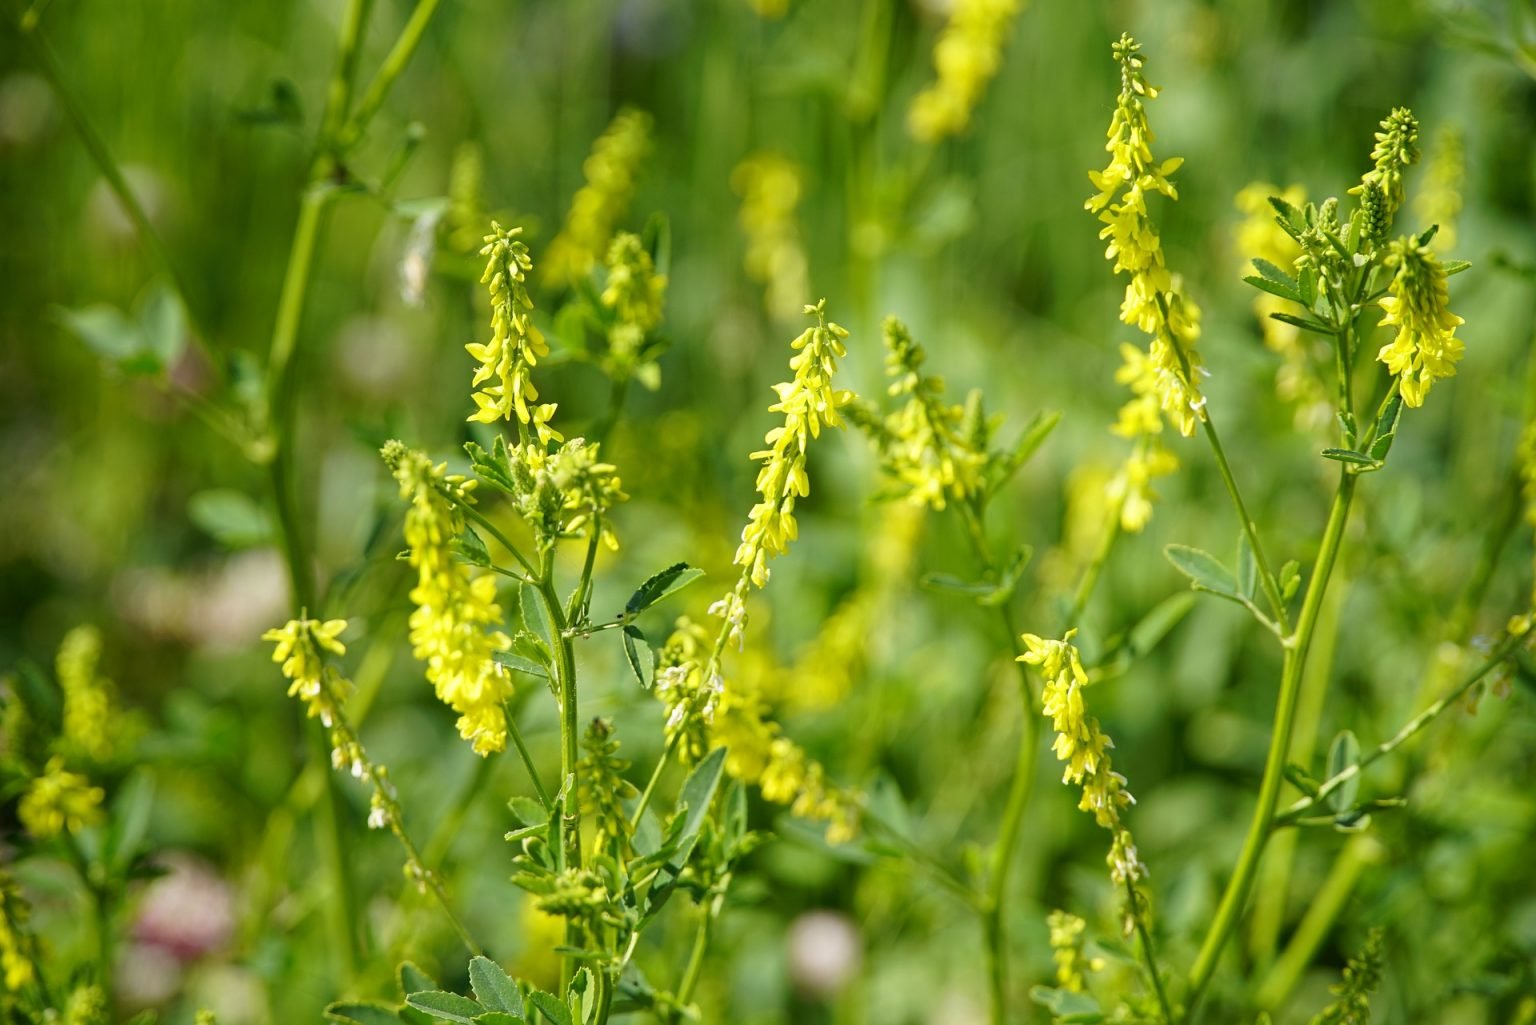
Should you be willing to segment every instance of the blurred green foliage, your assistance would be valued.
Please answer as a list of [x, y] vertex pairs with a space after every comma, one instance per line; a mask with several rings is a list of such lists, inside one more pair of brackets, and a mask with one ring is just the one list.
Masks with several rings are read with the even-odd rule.
[[[445, 4], [347, 170], [367, 187], [335, 205], [316, 262], [297, 347], [299, 488], [331, 614], [356, 619], [361, 728], [477, 937], [515, 972], [548, 973], [547, 944], [508, 881], [506, 796], [530, 792], [515, 760], [476, 761], [403, 644], [407, 588], [394, 487], [374, 451], [395, 435], [451, 459], [464, 439], [471, 362], [461, 346], [485, 334], [478, 268], [444, 236], [419, 305], [401, 294], [416, 223], [478, 154], [484, 216], [524, 225], [536, 259], [560, 226], [591, 143], [624, 104], [654, 116], [654, 143], [622, 227], [640, 231], [654, 211], [669, 221], [671, 262], [659, 390], [634, 389], [609, 446], [633, 501], [619, 513], [624, 550], [604, 560], [594, 607], [611, 611], [652, 570], [685, 558], [725, 582], [785, 344], [801, 326], [773, 318], [744, 264], [733, 168], [764, 150], [797, 164], [804, 196], [795, 215], [813, 290], [852, 332], [843, 383], [869, 396], [882, 389], [879, 320], [904, 318], [956, 396], [977, 385], [1013, 432], [1045, 408], [1063, 423], [994, 509], [995, 540], [1036, 550], [1015, 601], [1021, 622], [1054, 631], [1073, 586], [1069, 482], [1114, 466], [1119, 291], [1083, 205], [1117, 86], [1109, 43], [1131, 30], [1148, 52], [1160, 153], [1184, 155], [1179, 202], [1159, 210], [1169, 262], [1204, 308], [1208, 392], [1248, 498], [1280, 562], [1313, 554], [1334, 466], [1316, 457], [1327, 436], [1293, 426], [1249, 306], [1233, 196], [1255, 179], [1340, 195], [1366, 167], [1375, 123], [1394, 105], [1414, 107], [1428, 148], [1446, 128], [1464, 138], [1466, 167], [1453, 307], [1466, 318], [1467, 359], [1400, 434], [1391, 467], [1364, 487], [1313, 662], [1329, 682], [1316, 718], [1315, 774], [1337, 729], [1376, 744], [1442, 689], [1458, 653], [1527, 604], [1532, 546], [1525, 527], [1492, 552], [1486, 591], [1465, 602], [1490, 535], [1517, 509], [1512, 468], [1536, 322], [1536, 18], [1528, 3], [1234, 1], [1031, 5], [1015, 21], [1002, 66], [966, 134], [929, 148], [907, 136], [906, 105], [929, 77], [941, 3], [796, 3], [777, 21], [736, 0], [466, 0]], [[193, 394], [260, 376], [336, 37], [337, 1], [160, 5], [58, 0], [41, 6], [41, 38], [164, 240], [173, 280], [119, 208], [7, 10], [0, 68], [0, 666], [46, 666], [70, 626], [94, 622], [106, 633], [103, 669], [146, 728], [136, 763], [112, 769], [113, 806], [153, 779], [145, 848], [168, 851], [229, 888], [233, 930], [210, 954], [183, 960], [142, 939], [120, 953], [124, 1008], [159, 1006], [173, 1023], [212, 1006], [228, 1024], [309, 1020], [341, 994], [394, 997], [393, 963], [405, 955], [462, 989], [464, 960], [450, 931], [404, 888], [396, 846], [365, 828], [366, 794], [343, 787], [342, 831], [376, 952], [353, 981], [339, 978], [309, 813], [322, 777], [306, 771], [299, 717], [257, 636], [290, 614], [262, 472], [162, 380]], [[1369, 864], [1277, 1022], [1306, 1021], [1372, 925], [1384, 929], [1381, 1021], [1530, 1022], [1536, 1014], [1536, 901], [1530, 852], [1536, 833], [1529, 675], [1511, 698], [1447, 720], [1368, 776], [1370, 794], [1407, 794], [1409, 807], [1376, 816]], [[910, 862], [825, 847], [792, 829], [752, 856], [722, 920], [699, 997], [709, 1021], [963, 1023], [982, 1019], [981, 939], [972, 914]], [[970, 605], [916, 586], [921, 574], [970, 572], [959, 521], [931, 514], [911, 566], [859, 650], [848, 696], [830, 708], [785, 709], [786, 728], [843, 782], [904, 807], [917, 843], [953, 867], [992, 837], [1020, 723], [1006, 639]], [[1280, 656], [1236, 606], [1200, 600], [1156, 649], [1094, 695], [1139, 804], [1130, 815], [1151, 880], [1164, 961], [1187, 966], [1239, 845], [1263, 759]], [[818, 447], [799, 543], [758, 605], [750, 647], [766, 678], [789, 673], [841, 599], [879, 575], [865, 551], [892, 526], [866, 445], [851, 433]], [[1018, 995], [1051, 975], [1046, 912], [1073, 908], [1110, 949], [1119, 931], [1101, 837], [1047, 764], [1027, 825], [1007, 915]], [[1229, 557], [1238, 531], [1207, 453], [1188, 443], [1147, 532], [1121, 541], [1080, 638], [1089, 657], [1187, 585], [1161, 555], [1165, 542], [1194, 544]], [[634, 686], [616, 643], [585, 647], [585, 715], [621, 715], [625, 756], [648, 768], [660, 752], [660, 709]], [[791, 963], [791, 928], [815, 908], [851, 915], [863, 968], [830, 996]], [[43, 858], [17, 873], [61, 965], [87, 957], [91, 930], [68, 872]], [[1350, 837], [1305, 831], [1287, 892], [1268, 900], [1283, 943]], [[600, 423], [610, 392], [595, 368], [558, 360], [539, 380], [567, 424]], [[1217, 983], [1217, 1004], [1256, 988], [1272, 952], [1243, 929]], [[556, 759], [555, 711], [533, 692], [521, 717], [536, 758]], [[361, 67], [377, 66], [410, 5], [378, 0]], [[655, 959], [678, 964], [690, 937], [680, 925]], [[456, 822], [442, 816], [472, 784], [480, 795]]]

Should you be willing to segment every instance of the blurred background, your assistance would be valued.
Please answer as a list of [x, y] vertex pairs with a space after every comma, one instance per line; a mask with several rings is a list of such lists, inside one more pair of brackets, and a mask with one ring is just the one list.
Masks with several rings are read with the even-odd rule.
[[[1280, 359], [1264, 346], [1238, 242], [1238, 193], [1253, 181], [1341, 197], [1367, 167], [1376, 123], [1398, 104], [1418, 113], [1426, 158], [1410, 177], [1405, 229], [1445, 220], [1471, 270], [1450, 282], [1468, 352], [1457, 373], [1405, 420], [1389, 471], [1365, 479], [1317, 649], [1314, 772], [1340, 727], [1376, 744], [1447, 684], [1530, 593], [1532, 548], [1514, 471], [1536, 311], [1536, 14], [1528, 1], [1030, 3], [1009, 26], [999, 69], [963, 133], [931, 144], [912, 138], [906, 112], [930, 79], [946, 0], [791, 1], [779, 12], [736, 0], [459, 0], [444, 5], [348, 166], [360, 186], [331, 206], [298, 336], [297, 489], [331, 616], [347, 616], [363, 739], [396, 780], [412, 831], [434, 851], [470, 928], [515, 974], [548, 979], [550, 934], [509, 883], [506, 798], [528, 785], [512, 758], [481, 763], [457, 737], [404, 641], [408, 583], [395, 487], [375, 452], [391, 436], [453, 461], [468, 437], [469, 343], [488, 330], [476, 249], [491, 218], [524, 226], [536, 265], [567, 214], [593, 142], [625, 106], [649, 113], [652, 139], [616, 228], [667, 224], [669, 284], [657, 389], [635, 388], [606, 448], [631, 497], [615, 524], [624, 547], [601, 562], [596, 608], [616, 607], [650, 571], [685, 558], [710, 572], [677, 603], [698, 617], [723, 586], [752, 495], [756, 449], [806, 303], [821, 297], [851, 334], [843, 384], [882, 397], [881, 318], [902, 316], [956, 399], [979, 386], [1008, 439], [1040, 410], [1061, 411], [1063, 422], [992, 510], [994, 547], [1035, 550], [1014, 605], [1022, 628], [1052, 636], [1103, 523], [1102, 485], [1126, 451], [1108, 428], [1125, 393], [1116, 383], [1120, 292], [1084, 203], [1120, 82], [1109, 46], [1125, 30], [1144, 43], [1159, 156], [1183, 155], [1178, 201], [1155, 206], [1169, 261], [1203, 309], [1210, 404], [1276, 561], [1312, 557], [1336, 467], [1316, 457], [1331, 429], [1275, 391]], [[210, 1006], [229, 1025], [311, 1020], [340, 995], [395, 997], [392, 964], [408, 956], [451, 988], [464, 985], [456, 940], [403, 883], [395, 841], [366, 828], [366, 792], [343, 785], [342, 832], [377, 955], [346, 980], [330, 946], [300, 716], [258, 635], [291, 615], [265, 478], [238, 426], [210, 416], [261, 376], [337, 37], [341, 0], [159, 5], [53, 0], [36, 29], [73, 99], [63, 99], [7, 6], [0, 66], [0, 667], [49, 676], [60, 638], [79, 623], [99, 626], [130, 752], [101, 771], [110, 806], [137, 800], [161, 876], [131, 888], [117, 956], [123, 1012], [156, 1007], [170, 1023]], [[989, 611], [917, 586], [924, 573], [975, 574], [957, 519], [873, 501], [879, 473], [865, 440], [850, 430], [818, 445], [798, 543], [758, 602], [740, 671], [769, 692], [784, 726], [842, 781], [901, 808], [919, 844], [956, 870], [994, 835], [1021, 719], [1009, 648]], [[1530, 677], [1518, 674], [1511, 696], [1450, 717], [1368, 776], [1367, 792], [1411, 798], [1360, 835], [1308, 830], [1295, 846], [1288, 890], [1267, 896], [1218, 980], [1216, 1000], [1251, 990], [1345, 850], [1364, 867], [1278, 1023], [1308, 1020], [1371, 925], [1386, 930], [1382, 1021], [1536, 1021], [1536, 797]], [[1160, 550], [1173, 541], [1231, 556], [1238, 529], [1203, 443], [1172, 441], [1182, 461], [1145, 533], [1120, 540], [1081, 635], [1089, 657], [1158, 609], [1170, 625], [1153, 651], [1091, 692], [1129, 786], [1165, 964], [1187, 967], [1242, 838], [1266, 747], [1280, 653], [1236, 605], [1194, 601]], [[984, 1018], [980, 933], [973, 914], [909, 862], [824, 845], [787, 824], [737, 882], [699, 996], [707, 1021], [957, 1025]], [[1113, 963], [1119, 922], [1099, 831], [1049, 764], [1029, 815], [1008, 916], [1021, 1021], [1031, 983], [1051, 980], [1045, 914], [1061, 906], [1084, 916]], [[661, 706], [634, 686], [615, 642], [582, 647], [585, 714], [612, 714], [641, 783], [659, 751]], [[534, 278], [533, 297], [557, 354], [536, 378], [569, 437], [602, 421], [610, 386], [588, 362], [560, 357], [560, 290]], [[69, 868], [43, 856], [13, 869], [61, 966], [87, 959], [93, 935]], [[173, 274], [145, 244], [75, 131], [71, 104], [94, 126], [160, 234]], [[365, 82], [410, 13], [404, 0], [378, 0], [360, 60]], [[520, 713], [536, 759], [558, 763], [554, 703], [530, 687]], [[681, 919], [641, 953], [665, 977], [685, 958], [690, 931]], [[1459, 206], [1414, 207], [1460, 151]], [[861, 594], [878, 610], [851, 639], [833, 614]]]

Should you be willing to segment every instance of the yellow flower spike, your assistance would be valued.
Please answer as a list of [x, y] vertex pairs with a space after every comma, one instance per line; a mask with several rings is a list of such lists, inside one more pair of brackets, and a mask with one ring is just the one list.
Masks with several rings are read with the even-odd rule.
[[1446, 272], [1432, 251], [1409, 236], [1392, 242], [1386, 264], [1396, 270], [1387, 295], [1377, 302], [1385, 314], [1379, 324], [1399, 328], [1394, 340], [1380, 349], [1377, 356], [1398, 379], [1404, 403], [1412, 408], [1421, 406], [1435, 380], [1454, 376], [1456, 364], [1464, 355], [1464, 345], [1454, 332], [1465, 320], [1449, 311]]
[[77, 773], [65, 771], [63, 757], [55, 756], [49, 761], [41, 774], [31, 780], [18, 805], [18, 815], [24, 829], [36, 839], [46, 840], [66, 831], [73, 835], [101, 821], [104, 792], [101, 787], [91, 786], [88, 778]]
[[113, 720], [112, 684], [98, 675], [102, 641], [100, 630], [93, 626], [77, 626], [69, 631], [62, 640], [56, 657], [55, 670], [63, 694], [62, 739], [66, 749], [96, 761], [107, 760], [114, 751], [113, 733], [108, 724]]
[[908, 131], [919, 142], [931, 143], [961, 133], [966, 127], [987, 86], [1001, 67], [1002, 50], [1015, 18], [1023, 5], [1020, 0], [956, 0], [933, 51], [936, 80], [914, 98], [908, 112]]
[[470, 567], [455, 558], [450, 544], [464, 529], [462, 514], [443, 492], [452, 491], [460, 501], [469, 501], [469, 482], [446, 474], [446, 465], [433, 465], [428, 456], [391, 441], [382, 452], [401, 487], [401, 496], [411, 502], [403, 524], [411, 565], [417, 572], [417, 583], [409, 595], [417, 607], [408, 621], [414, 656], [426, 664], [426, 674], [439, 699], [459, 713], [458, 731], [482, 757], [506, 748], [507, 726], [503, 704], [513, 693], [512, 681], [493, 655], [510, 647], [511, 640], [504, 630], [492, 575], [473, 576]]
[[[514, 419], [523, 426], [533, 423], [542, 442], [558, 436], [546, 425], [556, 408], [552, 404], [538, 408], [538, 420], [528, 406], [540, 396], [530, 378], [539, 358], [549, 355], [549, 348], [540, 331], [530, 322], [533, 306], [525, 284], [533, 265], [526, 245], [519, 240], [522, 228], [506, 229], [494, 221], [480, 253], [489, 259], [481, 281], [489, 287], [492, 310], [492, 336], [490, 342], [466, 344], [466, 351], [480, 363], [472, 379], [474, 401], [477, 408], [467, 419], [485, 423]], [[495, 383], [480, 388], [487, 380]]]
[[731, 187], [743, 199], [737, 219], [748, 242], [743, 266], [749, 278], [765, 286], [764, 305], [772, 316], [786, 320], [797, 314], [810, 290], [808, 262], [794, 215], [804, 194], [801, 170], [786, 158], [772, 152], [762, 152], [749, 157], [736, 166], [731, 175]]
[[608, 127], [594, 143], [590, 154], [582, 165], [585, 182], [575, 195], [560, 233], [550, 243], [544, 265], [544, 280], [553, 287], [567, 286], [586, 276], [604, 256], [615, 224], [627, 208], [633, 193], [639, 166], [650, 150], [653, 120], [650, 114], [627, 106], [617, 113]]

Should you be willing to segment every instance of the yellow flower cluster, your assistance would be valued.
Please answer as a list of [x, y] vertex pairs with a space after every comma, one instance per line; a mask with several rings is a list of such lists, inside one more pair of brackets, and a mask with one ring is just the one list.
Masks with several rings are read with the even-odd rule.
[[0, 980], [7, 992], [17, 992], [32, 983], [36, 977], [34, 962], [28, 949], [31, 944], [26, 929], [29, 910], [10, 874], [0, 869]]
[[1104, 965], [1103, 959], [1087, 957], [1084, 952], [1084, 936], [1087, 924], [1082, 918], [1057, 909], [1048, 915], [1049, 941], [1052, 951], [1052, 958], [1056, 966], [1057, 987], [1072, 992], [1086, 992], [1086, 973], [1100, 971]]
[[426, 675], [440, 699], [459, 713], [458, 730], [480, 756], [505, 749], [507, 726], [503, 704], [514, 691], [508, 673], [493, 659], [496, 652], [507, 650], [512, 642], [502, 628], [502, 612], [496, 601], [495, 578], [489, 574], [473, 575], [469, 566], [455, 559], [451, 544], [464, 528], [462, 515], [447, 495], [462, 503], [470, 502], [474, 482], [446, 473], [446, 465], [433, 465], [428, 457], [392, 440], [381, 453], [400, 484], [402, 497], [411, 501], [403, 523], [410, 564], [417, 572], [417, 583], [410, 596], [417, 607], [408, 621], [414, 656], [426, 664]]
[[606, 285], [600, 297], [601, 303], [613, 312], [614, 320], [608, 331], [608, 366], [604, 367], [611, 375], [623, 377], [639, 370], [642, 382], [653, 388], [660, 382], [653, 362], [637, 367], [637, 358], [643, 350], [648, 336], [660, 323], [668, 278], [656, 272], [652, 258], [637, 235], [622, 231], [613, 238], [606, 259]]
[[18, 812], [21, 823], [28, 833], [40, 840], [50, 839], [66, 829], [71, 835], [99, 822], [102, 816], [101, 807], [105, 792], [99, 787], [92, 786], [85, 776], [65, 770], [63, 758], [55, 755], [47, 764], [43, 772], [31, 780], [19, 803]]
[[1430, 243], [1439, 252], [1448, 252], [1455, 247], [1457, 236], [1457, 223], [1463, 207], [1462, 187], [1465, 175], [1464, 143], [1460, 132], [1448, 126], [1438, 133], [1428, 165], [1426, 175], [1415, 200], [1415, 212], [1423, 223], [1437, 225], [1438, 231]]
[[1417, 143], [1419, 125], [1409, 108], [1394, 108], [1381, 123], [1381, 131], [1375, 133], [1375, 143], [1371, 156], [1375, 166], [1362, 177], [1361, 185], [1350, 190], [1351, 194], [1364, 195], [1373, 187], [1380, 189], [1385, 203], [1386, 226], [1390, 226], [1391, 221], [1404, 199], [1403, 170], [1417, 161], [1419, 154]]
[[262, 635], [262, 640], [276, 642], [272, 661], [280, 663], [283, 676], [292, 681], [287, 694], [298, 699], [306, 706], [308, 716], [318, 718], [328, 730], [341, 719], [338, 702], [344, 700], [350, 686], [325, 663], [323, 651], [342, 656], [346, 649], [338, 638], [347, 626], [347, 620], [339, 619], [322, 622], [305, 618], [291, 620], [282, 627], [268, 630]]
[[650, 114], [627, 106], [619, 111], [603, 134], [599, 136], [583, 166], [585, 182], [574, 196], [562, 230], [550, 244], [545, 261], [545, 282], [557, 287], [569, 285], [585, 276], [603, 257], [615, 224], [631, 200], [639, 165], [650, 150], [653, 120]]
[[769, 448], [752, 453], [752, 458], [763, 462], [755, 483], [762, 500], [752, 508], [733, 562], [747, 570], [754, 585], [764, 587], [768, 578], [767, 558], [784, 552], [799, 530], [793, 512], [797, 498], [810, 494], [805, 460], [809, 441], [819, 436], [822, 425], [842, 427], [838, 409], [851, 401], [852, 392], [832, 389], [831, 382], [839, 359], [847, 354], [843, 342], [849, 332], [826, 319], [825, 300], [803, 308], [818, 321], [790, 343], [796, 354], [790, 359], [793, 380], [773, 386], [779, 399], [768, 411], [784, 414], [784, 424], [769, 431], [764, 439]]
[[1120, 811], [1135, 800], [1125, 788], [1125, 778], [1113, 770], [1108, 751], [1114, 744], [1101, 730], [1097, 720], [1086, 713], [1082, 692], [1090, 681], [1071, 638], [1077, 633], [1073, 628], [1061, 640], [1045, 639], [1033, 634], [1021, 635], [1027, 652], [1017, 659], [1039, 667], [1045, 682], [1042, 698], [1043, 713], [1050, 718], [1057, 735], [1052, 749], [1065, 766], [1062, 782], [1081, 785], [1083, 791], [1078, 808], [1094, 815], [1097, 824], [1111, 832], [1113, 839], [1108, 861], [1115, 882], [1134, 882], [1146, 874], [1129, 832], [1121, 820]]
[[1192, 377], [1202, 369], [1195, 345], [1200, 333], [1198, 307], [1181, 293], [1179, 280], [1167, 270], [1158, 232], [1148, 213], [1146, 197], [1155, 191], [1175, 200], [1178, 192], [1167, 176], [1182, 164], [1182, 157], [1155, 163], [1150, 147], [1153, 138], [1143, 102], [1157, 97], [1157, 90], [1144, 79], [1139, 45], [1125, 35], [1114, 46], [1115, 59], [1121, 64], [1122, 87], [1108, 133], [1109, 165], [1089, 175], [1098, 192], [1084, 203], [1105, 224], [1099, 238], [1109, 240], [1105, 257], [1114, 261], [1114, 271], [1129, 275], [1120, 320], [1152, 336], [1145, 358], [1128, 360], [1117, 379], [1132, 386], [1134, 396], [1116, 429], [1127, 437], [1160, 431], [1162, 415], [1169, 417], [1185, 437], [1191, 435], [1203, 414], [1204, 400]]
[[[547, 423], [557, 408], [555, 404], [538, 405], [530, 411], [529, 403], [537, 401], [538, 393], [531, 380], [531, 370], [540, 358], [549, 354], [547, 342], [531, 320], [533, 305], [526, 288], [526, 276], [533, 266], [526, 245], [518, 239], [522, 228], [506, 229], [494, 221], [480, 254], [489, 257], [481, 282], [489, 286], [492, 309], [492, 339], [486, 343], [468, 343], [465, 350], [480, 363], [472, 379], [473, 398], [478, 410], [467, 419], [485, 423], [516, 418], [522, 434], [531, 422], [541, 442], [562, 439]], [[495, 384], [479, 387], [492, 378]]]
[[1138, 438], [1132, 452], [1108, 483], [1106, 493], [1114, 509], [1118, 510], [1121, 529], [1131, 533], [1139, 533], [1151, 519], [1154, 501], [1159, 497], [1152, 484], [1155, 479], [1173, 474], [1180, 466], [1176, 457], [1154, 434]]
[[795, 217], [804, 190], [801, 172], [792, 162], [775, 153], [763, 152], [747, 158], [734, 169], [731, 176], [732, 187], [742, 199], [738, 220], [747, 240], [744, 268], [749, 278], [763, 285], [765, 307], [772, 316], [786, 320], [799, 311], [809, 290], [808, 262]]
[[[1308, 429], [1321, 429], [1333, 419], [1333, 407], [1324, 383], [1314, 369], [1315, 363], [1309, 350], [1313, 342], [1297, 326], [1271, 318], [1272, 313], [1287, 311], [1288, 302], [1270, 293], [1257, 290], [1251, 305], [1266, 346], [1283, 359], [1276, 376], [1276, 389], [1280, 399], [1294, 405], [1296, 426]], [[1278, 197], [1299, 210], [1306, 202], [1305, 188], [1294, 184], [1283, 190], [1272, 184], [1255, 181], [1241, 190], [1235, 198], [1235, 206], [1244, 216], [1237, 229], [1236, 243], [1245, 273], [1251, 273], [1251, 260], [1262, 259], [1284, 270], [1293, 266], [1302, 254], [1300, 245], [1278, 225], [1269, 197]]]
[[113, 736], [108, 724], [111, 717], [111, 683], [97, 675], [102, 643], [100, 631], [92, 626], [77, 626], [66, 634], [56, 655], [56, 673], [63, 695], [62, 742], [69, 751], [97, 761], [107, 760], [113, 753]]
[[783, 733], [781, 726], [770, 718], [763, 699], [749, 688], [727, 684], [718, 673], [718, 654], [710, 655], [707, 632], [684, 617], [660, 653], [654, 692], [668, 709], [667, 730], [670, 738], [676, 734], [684, 757], [695, 761], [710, 750], [726, 747], [725, 771], [733, 778], [758, 787], [767, 801], [786, 806], [798, 817], [828, 823], [827, 840], [832, 843], [846, 842], [856, 834], [859, 810], [858, 798], [829, 784], [823, 767]]
[[926, 354], [899, 319], [888, 317], [884, 325], [884, 339], [887, 349], [886, 372], [893, 379], [887, 390], [891, 396], [908, 396], [907, 404], [886, 419], [881, 451], [888, 470], [904, 485], [908, 501], [937, 510], [945, 508], [947, 497], [961, 501], [981, 488], [987, 453], [977, 450], [958, 430], [966, 417], [964, 407], [942, 403], [943, 379], [921, 373]]
[[1013, 22], [1022, 5], [1021, 0], [954, 0], [948, 20], [935, 46], [933, 58], [937, 79], [914, 98], [908, 112], [908, 130], [916, 140], [930, 143], [964, 131], [986, 87], [1000, 69], [1002, 51]]
[[1399, 328], [1395, 340], [1379, 349], [1378, 358], [1398, 378], [1404, 402], [1411, 407], [1420, 407], [1436, 379], [1451, 377], [1464, 352], [1464, 343], [1455, 336], [1455, 329], [1465, 321], [1449, 310], [1446, 272], [1432, 251], [1409, 236], [1392, 242], [1386, 263], [1395, 273], [1387, 295], [1377, 302], [1385, 314], [1379, 324]]

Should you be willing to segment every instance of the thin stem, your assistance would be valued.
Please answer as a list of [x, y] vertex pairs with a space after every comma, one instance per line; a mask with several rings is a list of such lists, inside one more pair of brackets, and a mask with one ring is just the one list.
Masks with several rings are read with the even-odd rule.
[[1341, 543], [1358, 477], [1344, 470], [1341, 475], [1294, 634], [1288, 636], [1271, 739], [1257, 802], [1242, 851], [1189, 976], [1188, 1016], [1191, 1021], [1227, 939], [1241, 915], [1275, 819], [1275, 806], [1279, 796], [1306, 656]]
[[1290, 825], [1311, 809], [1325, 801], [1340, 787], [1362, 773], [1374, 763], [1392, 752], [1425, 728], [1504, 662], [1527, 637], [1507, 634], [1504, 639], [1490, 654], [1487, 660], [1455, 687], [1402, 726], [1394, 735], [1353, 764], [1323, 782], [1316, 793], [1300, 799], [1274, 818], [1274, 827]]
[[[582, 850], [580, 832], [581, 821], [576, 777], [578, 761], [579, 715], [572, 639], [566, 634], [566, 620], [553, 584], [553, 548], [548, 548], [543, 558], [536, 591], [541, 597], [552, 628], [551, 642], [555, 647], [556, 681], [560, 707], [561, 755], [561, 786], [564, 793], [562, 867], [569, 869], [582, 867]], [[565, 991], [574, 976], [575, 966], [572, 957], [563, 955], [561, 959], [561, 993]], [[567, 946], [579, 948], [582, 942], [581, 928], [574, 920], [567, 923]]]
[[82, 845], [73, 833], [66, 832], [64, 845], [72, 863], [91, 899], [97, 944], [97, 980], [103, 993], [110, 1001], [114, 991], [114, 962], [112, 924], [112, 909], [109, 891], [110, 884], [98, 878]]
[[644, 789], [641, 793], [631, 819], [631, 829], [638, 829], [641, 819], [661, 776], [681, 737], [681, 731], [677, 731], [669, 738]]
[[509, 733], [528, 773], [539, 800], [547, 813], [553, 810], [553, 803], [544, 786], [521, 733], [512, 709], [504, 706], [504, 713], [508, 726]]
[[714, 918], [712, 906], [704, 906], [700, 923], [685, 971], [678, 988], [677, 995], [678, 1003], [686, 1008], [690, 1000], [701, 976], [704, 959], [710, 942]]
[[1207, 409], [1201, 419], [1203, 432], [1209, 443], [1218, 468], [1253, 553], [1261, 584], [1273, 612], [1282, 635], [1289, 633], [1290, 627], [1284, 599], [1253, 520], [1242, 497], [1212, 418]]
[[1153, 943], [1140, 906], [1141, 897], [1136, 891], [1133, 883], [1128, 876], [1125, 883], [1130, 910], [1148, 972], [1152, 982], [1166, 1025], [1175, 1025], [1175, 1017], [1158, 968]]
[[318, 720], [311, 719], [306, 724], [309, 760], [321, 774], [315, 813], [316, 844], [321, 862], [330, 881], [334, 899], [325, 901], [326, 920], [333, 937], [332, 947], [339, 962], [340, 975], [347, 984], [356, 976], [357, 964], [363, 953], [363, 945], [357, 928], [356, 903], [352, 880], [343, 851], [335, 774], [325, 770], [330, 761], [330, 749]]
[[1092, 558], [1085, 570], [1077, 588], [1065, 622], [1070, 626], [1075, 626], [1079, 624], [1104, 568], [1121, 533], [1121, 516], [1123, 500], [1112, 503], [1104, 532]]
[[388, 93], [411, 60], [440, 1], [436, 0], [418, 0], [417, 5], [374, 77], [364, 91], [351, 117], [340, 131], [338, 142], [341, 149], [349, 148], [357, 142], [381, 106]]
[[441, 492], [467, 516], [483, 528], [499, 543], [508, 550], [525, 570], [530, 578], [529, 582], [537, 588], [540, 572], [502, 532], [482, 513], [474, 506], [460, 500], [445, 487]]

